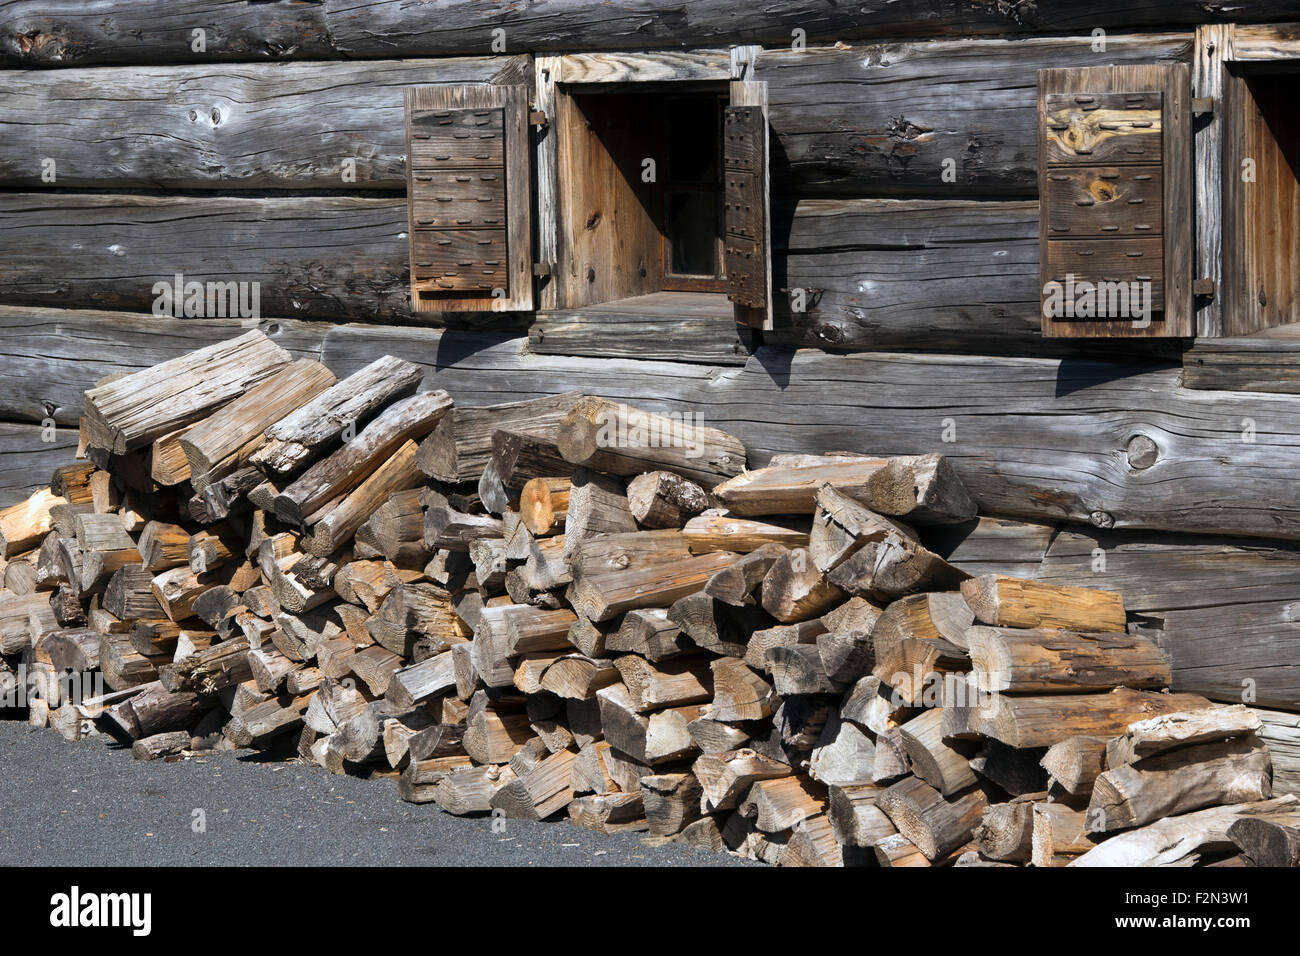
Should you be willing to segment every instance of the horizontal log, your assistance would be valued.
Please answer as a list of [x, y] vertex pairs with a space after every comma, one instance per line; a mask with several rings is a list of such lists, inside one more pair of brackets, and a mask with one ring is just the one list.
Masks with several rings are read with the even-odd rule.
[[[83, 411], [82, 393], [96, 381], [111, 375], [140, 371], [184, 353], [237, 336], [248, 330], [239, 320], [159, 317], [143, 313], [14, 306], [0, 306], [0, 364], [6, 387], [0, 391], [0, 419], [38, 422], [52, 416], [58, 425], [75, 427]], [[261, 322], [260, 329], [294, 357], [316, 358], [328, 325], [288, 320]]]
[[719, 365], [744, 365], [753, 342], [749, 330], [733, 321], [729, 302], [723, 318], [714, 315], [698, 316], [676, 310], [669, 314], [638, 307], [638, 298], [579, 309], [539, 312], [529, 331], [529, 347], [536, 353], [615, 358], [633, 354], [648, 358]]
[[[324, 327], [319, 356], [336, 375], [347, 375], [383, 354], [407, 356], [425, 368], [424, 389], [445, 388], [461, 407], [523, 400], [577, 389], [661, 412], [698, 411], [709, 424], [743, 440], [755, 467], [777, 452], [863, 449], [880, 455], [944, 452], [984, 513], [1035, 520], [1300, 539], [1300, 510], [1291, 506], [1288, 462], [1300, 451], [1300, 403], [1285, 395], [1209, 393], [1179, 387], [1179, 370], [1158, 362], [1128, 363], [940, 355], [837, 355], [772, 348], [760, 349], [745, 366], [718, 378], [708, 366], [680, 363], [528, 355], [517, 338], [473, 331], [345, 325]], [[1254, 421], [1253, 441], [1242, 441], [1244, 418]], [[0, 374], [16, 364], [0, 356]]]
[[[849, 195], [892, 193], [942, 195], [955, 188], [1003, 196], [1036, 196], [1038, 139], [1037, 69], [1188, 61], [1190, 54], [1190, 34], [1108, 35], [1103, 52], [1095, 49], [1090, 28], [1081, 35], [1008, 40], [967, 39], [905, 43], [855, 49], [765, 50], [755, 61], [752, 79], [768, 82], [769, 119], [783, 162], [773, 164], [778, 191]], [[955, 181], [944, 176], [945, 163], [955, 163]]]
[[0, 74], [0, 184], [8, 188], [45, 188], [43, 158], [53, 158], [57, 187], [129, 189], [403, 189], [405, 184], [404, 87], [418, 84], [487, 83], [509, 66], [512, 58], [487, 56], [418, 62], [395, 60], [349, 63], [244, 64], [213, 70], [210, 66], [55, 70]]
[[[0, 19], [0, 64], [8, 66], [65, 66], [95, 63], [131, 63], [435, 56], [489, 52], [493, 27], [505, 28], [510, 50], [537, 51], [652, 49], [761, 43], [788, 47], [794, 28], [804, 31], [809, 42], [918, 36], [1027, 34], [1032, 32], [1089, 33], [1094, 28], [1119, 29], [1212, 22], [1280, 22], [1300, 18], [1300, 6], [1293, 0], [1248, 0], [1227, 5], [1190, 6], [1176, 0], [1137, 3], [1102, 0], [1083, 9], [1068, 0], [1041, 0], [1028, 6], [950, 4], [937, 8], [931, 0], [869, 3], [853, 7], [800, 0], [749, 8], [741, 18], [728, 0], [695, 0], [685, 7], [676, 0], [625, 0], [614, 7], [600, 0], [553, 0], [544, 7], [456, 2], [441, 6], [436, 23], [404, 0], [380, 0], [362, 6], [338, 1], [310, 5], [282, 0], [229, 9], [196, 1], [143, 0], [124, 9], [108, 0], [20, 0], [7, 5]], [[192, 50], [192, 27], [197, 21], [207, 27], [204, 51]]]
[[1183, 385], [1189, 388], [1217, 390], [1266, 392], [1300, 394], [1300, 342], [1291, 335], [1282, 338], [1279, 330], [1270, 330], [1256, 337], [1234, 338], [1202, 338], [1183, 354]]
[[[155, 283], [173, 286], [178, 272], [186, 283], [214, 283], [247, 282], [237, 304], [261, 315], [387, 320], [410, 317], [405, 199], [314, 195], [270, 198], [140, 195], [10, 193], [0, 198], [0, 216], [7, 221], [0, 248], [8, 267], [0, 284], [0, 302], [64, 307], [79, 306], [153, 312], [156, 299], [165, 314], [174, 314]], [[225, 315], [242, 314], [228, 298]], [[212, 310], [221, 304], [214, 295]]]
[[[0, 238], [0, 250], [12, 266], [0, 280], [0, 302], [151, 311], [160, 295], [154, 283], [173, 284], [179, 271], [187, 282], [257, 282], [259, 314], [312, 318], [425, 322], [409, 310], [407, 208], [405, 198], [315, 195], [243, 196], [83, 195], [15, 192], [0, 198], [0, 209], [9, 227]], [[1009, 351], [1025, 354], [1072, 354], [1097, 350], [1096, 342], [1073, 340], [1045, 343], [1039, 334], [1037, 203], [944, 200], [806, 200], [773, 217], [775, 284], [810, 290], [803, 312], [791, 313], [789, 297], [779, 296], [773, 342], [845, 349], [896, 348]], [[590, 316], [591, 327], [601, 329], [599, 350], [570, 337], [536, 351], [740, 365], [747, 353], [705, 347], [702, 340], [736, 335], [730, 320], [685, 318], [691, 349], [675, 334], [622, 336], [598, 315]], [[540, 316], [532, 332], [545, 338], [546, 316]]]

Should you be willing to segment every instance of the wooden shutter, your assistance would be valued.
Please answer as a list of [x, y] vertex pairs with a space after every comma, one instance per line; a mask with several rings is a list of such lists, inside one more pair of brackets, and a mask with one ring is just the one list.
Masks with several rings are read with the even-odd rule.
[[752, 327], [771, 329], [772, 321], [768, 134], [767, 111], [767, 86], [766, 82], [734, 81], [730, 87], [731, 104], [725, 109], [723, 144], [724, 176], [724, 239], [726, 286], [729, 298], [735, 305], [736, 321]]
[[525, 86], [445, 85], [407, 88], [406, 93], [407, 175], [412, 306], [415, 312], [459, 312], [531, 310], [533, 306], [528, 98]]
[[[1063, 337], [1150, 337], [1194, 335], [1192, 181], [1192, 107], [1189, 70], [1186, 64], [1040, 70], [1038, 74], [1041, 310], [1043, 335]], [[1072, 276], [1076, 292], [1101, 283], [1149, 284], [1151, 309], [1149, 326], [1126, 315], [1071, 316], [1059, 307], [1066, 296], [1054, 296], [1056, 282], [1067, 292]]]

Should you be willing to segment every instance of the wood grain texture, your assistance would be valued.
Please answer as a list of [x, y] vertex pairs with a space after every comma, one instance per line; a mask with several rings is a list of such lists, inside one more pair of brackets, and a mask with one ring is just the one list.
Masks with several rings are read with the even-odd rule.
[[[1178, 0], [1157, 0], [1136, 4], [1122, 0], [1100, 0], [1083, 8], [1069, 0], [1038, 0], [1033, 4], [1003, 5], [940, 0], [871, 0], [849, 7], [812, 0], [794, 0], [743, 9], [725, 0], [624, 0], [615, 6], [596, 0], [551, 0], [544, 7], [489, 0], [454, 0], [440, 5], [438, 17], [431, 19], [423, 7], [398, 0], [332, 0], [310, 4], [279, 0], [234, 8], [207, 0], [142, 0], [125, 9], [109, 0], [11, 0], [0, 12], [0, 64], [30, 66], [348, 57], [432, 56], [489, 52], [493, 27], [504, 27], [510, 51], [608, 50], [759, 43], [788, 46], [793, 28], [805, 29], [809, 42], [961, 34], [1089, 33], [1095, 27], [1118, 29], [1218, 22], [1284, 21], [1300, 19], [1300, 5], [1293, 0], [1244, 0], [1230, 4], [1188, 5]], [[201, 54], [191, 50], [191, 31], [196, 22], [207, 26], [207, 50]]]
[[[409, 306], [407, 206], [404, 199], [317, 195], [267, 198], [13, 193], [0, 197], [0, 214], [8, 226], [0, 235], [0, 252], [9, 267], [0, 279], [0, 303], [150, 311], [156, 282], [172, 283], [178, 271], [189, 281], [257, 281], [261, 315], [351, 321], [438, 321], [436, 316], [415, 316]], [[1037, 204], [963, 201], [809, 200], [774, 214], [774, 287], [810, 289], [807, 311], [791, 315], [789, 295], [776, 295], [776, 338], [840, 349], [899, 348], [1038, 352], [1068, 347], [1044, 343], [1037, 333]], [[624, 355], [677, 358], [684, 345], [648, 334], [604, 337], [605, 348], [591, 344], [596, 331], [565, 333], [562, 342], [578, 340], [578, 354], [607, 354], [611, 343]], [[735, 331], [700, 314], [699, 323], [686, 314], [675, 320], [701, 342], [722, 336], [708, 354], [732, 347]], [[492, 313], [488, 321], [500, 329], [515, 322], [509, 313]], [[542, 341], [556, 320], [543, 315], [537, 329]]]
[[[1031, 198], [1037, 194], [1037, 115], [1034, 107], [1037, 69], [1182, 62], [1191, 57], [1191, 33], [1160, 33], [1138, 36], [1110, 35], [1103, 54], [1092, 50], [1091, 25], [1081, 37], [1010, 40], [967, 39], [883, 44], [854, 49], [766, 50], [755, 60], [753, 80], [767, 80], [773, 141], [773, 187], [779, 192], [813, 195], [969, 195], [973, 193]], [[956, 182], [943, 179], [946, 160], [955, 164]]]
[[[1171, 660], [1174, 690], [1195, 692], [1226, 702], [1257, 702], [1266, 707], [1300, 708], [1300, 641], [1296, 597], [1300, 592], [1300, 551], [1293, 546], [1249, 542], [1227, 537], [1176, 536], [1133, 532], [1066, 531], [1055, 537], [1038, 576], [1047, 582], [1083, 584], [1122, 592], [1128, 610], [1164, 630], [1155, 636]], [[1104, 566], [1098, 567], [1097, 555], [1104, 555]]]
[[[1196, 391], [1180, 388], [1178, 368], [1158, 363], [1124, 364], [1044, 359], [872, 354], [841, 356], [776, 348], [760, 348], [744, 367], [718, 371], [709, 366], [666, 362], [528, 355], [523, 339], [470, 331], [300, 323], [285, 331], [319, 330], [318, 355], [338, 376], [349, 374], [383, 354], [405, 355], [427, 370], [423, 388], [444, 388], [464, 407], [516, 401], [578, 389], [655, 411], [700, 412], [706, 425], [732, 432], [744, 442], [756, 467], [778, 451], [825, 452], [851, 448], [876, 455], [944, 452], [985, 513], [1049, 522], [1060, 521], [1282, 538], [1300, 538], [1300, 514], [1291, 505], [1289, 460], [1297, 453], [1300, 407], [1290, 396]], [[0, 354], [0, 370], [7, 374], [25, 359]], [[1242, 419], [1255, 421], [1255, 442], [1242, 441]], [[1132, 442], [1138, 435], [1150, 440], [1156, 450], [1148, 457]], [[86, 381], [94, 380], [94, 365], [77, 364]], [[947, 421], [957, 441], [941, 440]], [[179, 330], [179, 321], [160, 328]]]
[[[55, 159], [58, 187], [230, 189], [260, 188], [345, 190], [403, 188], [406, 168], [403, 129], [403, 88], [417, 84], [486, 83], [510, 66], [511, 58], [489, 56], [410, 62], [241, 64], [224, 67], [132, 67], [0, 73], [0, 182], [9, 187], [43, 188], [41, 158]], [[355, 180], [345, 180], [341, 172], [347, 159], [355, 165]], [[33, 151], [33, 128], [39, 128], [39, 147]]]

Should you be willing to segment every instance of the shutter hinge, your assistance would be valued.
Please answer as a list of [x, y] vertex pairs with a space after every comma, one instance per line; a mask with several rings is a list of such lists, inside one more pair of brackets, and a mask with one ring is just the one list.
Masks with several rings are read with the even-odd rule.
[[1214, 97], [1203, 97], [1192, 99], [1193, 116], [1214, 115], [1216, 111], [1216, 103]]
[[535, 110], [530, 112], [529, 117], [529, 124], [540, 127], [546, 126], [548, 123], [547, 113], [543, 110]]
[[534, 277], [542, 277], [552, 275], [552, 263], [548, 262], [537, 262], [533, 264], [532, 270]]
[[1212, 279], [1200, 279], [1194, 280], [1193, 287], [1193, 295], [1210, 299], [1214, 299], [1216, 294], [1216, 282]]

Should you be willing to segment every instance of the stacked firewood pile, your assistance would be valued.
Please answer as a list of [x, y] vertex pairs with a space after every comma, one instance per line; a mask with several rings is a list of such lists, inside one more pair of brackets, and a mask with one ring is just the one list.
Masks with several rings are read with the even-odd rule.
[[561, 815], [596, 831], [633, 830], [786, 865], [984, 865], [1296, 863], [1300, 814], [1294, 797], [1271, 799], [1270, 762], [1253, 711], [1167, 690], [1171, 671], [1157, 644], [1130, 626], [1117, 593], [965, 573], [926, 546], [936, 526], [972, 520], [976, 505], [942, 456], [779, 455], [752, 471], [738, 439], [715, 428], [576, 393], [479, 409], [457, 407], [444, 391], [419, 392], [421, 369], [386, 356], [340, 381], [318, 361], [295, 360], [258, 331], [88, 390], [79, 460], [59, 469], [48, 488], [0, 514], [5, 589], [0, 592], [0, 689], [69, 739], [104, 731], [130, 741], [137, 758], [167, 757], [208, 748], [278, 748], [334, 771], [397, 778], [400, 797], [456, 812], [540, 819]]

